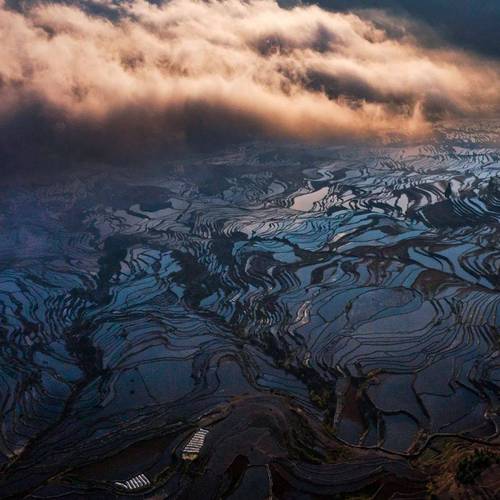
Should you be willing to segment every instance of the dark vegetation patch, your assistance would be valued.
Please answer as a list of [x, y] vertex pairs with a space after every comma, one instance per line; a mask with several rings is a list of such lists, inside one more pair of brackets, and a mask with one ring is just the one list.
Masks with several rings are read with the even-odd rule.
[[500, 463], [500, 457], [495, 455], [487, 450], [477, 449], [474, 453], [463, 458], [458, 464], [456, 475], [457, 481], [464, 485], [473, 484], [480, 475], [493, 464]]

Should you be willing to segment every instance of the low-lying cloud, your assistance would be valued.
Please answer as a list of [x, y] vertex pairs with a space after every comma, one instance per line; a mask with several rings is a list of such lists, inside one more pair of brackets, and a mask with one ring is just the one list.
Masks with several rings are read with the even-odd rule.
[[0, 126], [2, 150], [19, 149], [31, 141], [39, 147], [69, 149], [68, 153], [106, 155], [163, 150], [184, 144], [203, 146], [257, 137], [308, 140], [376, 138], [394, 134], [417, 137], [430, 132], [429, 121], [448, 116], [490, 116], [500, 110], [500, 72], [498, 64], [458, 50], [430, 48], [411, 33], [398, 30], [397, 36], [359, 15], [329, 12], [315, 6], [286, 9], [271, 0], [235, 0], [211, 1], [177, 0], [153, 5], [145, 0], [132, 0], [116, 3], [111, 0], [96, 0], [87, 2], [113, 15], [93, 15], [81, 7], [40, 1], [15, 12], [0, 0]]

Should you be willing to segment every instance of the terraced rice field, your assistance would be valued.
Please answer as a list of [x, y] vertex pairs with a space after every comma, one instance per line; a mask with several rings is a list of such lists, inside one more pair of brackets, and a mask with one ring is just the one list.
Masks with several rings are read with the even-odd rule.
[[[0, 226], [0, 496], [109, 498], [123, 493], [118, 485], [142, 474], [141, 495], [182, 498], [266, 498], [326, 498], [359, 491], [382, 498], [425, 498], [434, 479], [419, 459], [446, 440], [494, 449], [498, 443], [500, 382], [500, 125], [488, 121], [473, 128], [450, 126], [440, 128], [441, 140], [415, 146], [393, 143], [378, 148], [250, 144], [202, 158], [194, 155], [155, 166], [127, 168], [86, 166], [60, 174], [57, 179], [4, 180]], [[184, 462], [181, 452], [199, 427], [209, 431], [196, 460]]]

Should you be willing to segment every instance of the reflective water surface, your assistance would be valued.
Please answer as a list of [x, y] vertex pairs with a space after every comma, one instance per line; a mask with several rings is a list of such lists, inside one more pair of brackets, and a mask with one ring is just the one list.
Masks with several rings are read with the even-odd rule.
[[[457, 447], [498, 444], [500, 381], [499, 333], [500, 321], [500, 126], [490, 123], [470, 129], [442, 128], [440, 140], [414, 146], [392, 144], [382, 147], [312, 147], [251, 144], [208, 156], [194, 155], [152, 167], [116, 168], [92, 165], [62, 173], [56, 178], [5, 184], [0, 202], [0, 496], [30, 496], [34, 498], [111, 498], [127, 493], [118, 484], [143, 473], [150, 483], [136, 494], [158, 498], [331, 498], [356, 492], [387, 499], [398, 492], [412, 498], [425, 498], [431, 479], [423, 458], [448, 439]], [[198, 428], [209, 430], [198, 457], [186, 461], [182, 450]]]

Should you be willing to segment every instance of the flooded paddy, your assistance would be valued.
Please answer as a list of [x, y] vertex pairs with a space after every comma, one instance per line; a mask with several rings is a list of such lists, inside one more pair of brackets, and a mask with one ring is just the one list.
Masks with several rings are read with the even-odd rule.
[[[379, 148], [246, 145], [207, 157], [192, 156], [152, 167], [118, 168], [87, 166], [60, 174], [59, 178], [7, 183], [1, 199], [0, 280], [0, 496], [43, 498], [112, 498], [125, 494], [119, 485], [138, 477], [137, 495], [165, 498], [322, 498], [359, 493], [386, 498], [396, 493], [425, 498], [431, 478], [417, 459], [443, 438], [492, 447], [498, 443], [500, 382], [500, 172], [499, 127], [490, 123], [487, 129], [442, 129], [440, 141], [410, 147], [394, 143]], [[183, 460], [183, 451], [196, 430], [208, 430], [194, 460]]]

